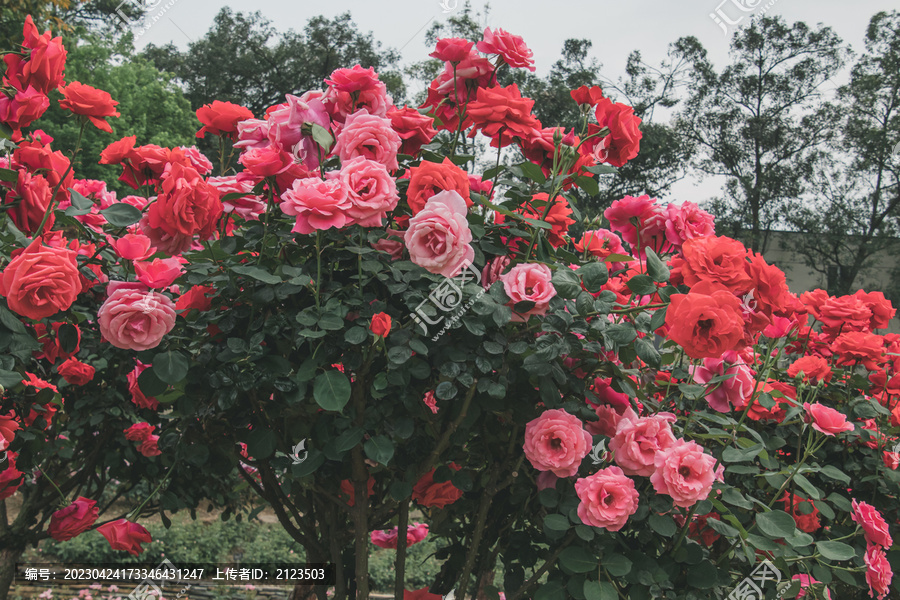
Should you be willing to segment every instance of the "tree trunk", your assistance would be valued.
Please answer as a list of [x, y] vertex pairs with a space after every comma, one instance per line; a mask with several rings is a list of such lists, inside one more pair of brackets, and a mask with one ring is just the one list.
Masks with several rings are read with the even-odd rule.
[[25, 549], [21, 547], [14, 547], [0, 549], [0, 600], [8, 600], [10, 590], [14, 577], [16, 564]]

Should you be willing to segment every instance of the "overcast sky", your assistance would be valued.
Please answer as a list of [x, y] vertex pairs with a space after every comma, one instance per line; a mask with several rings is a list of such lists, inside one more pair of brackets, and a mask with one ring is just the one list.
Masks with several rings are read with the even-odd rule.
[[[857, 52], [862, 51], [865, 29], [872, 14], [897, 8], [897, 0], [724, 0], [627, 0], [609, 1], [539, 0], [496, 0], [491, 3], [486, 25], [503, 28], [522, 37], [534, 52], [538, 74], [546, 73], [559, 56], [564, 40], [571, 38], [587, 38], [593, 40], [593, 54], [603, 65], [603, 77], [614, 80], [623, 75], [627, 56], [633, 50], [640, 49], [646, 62], [656, 64], [665, 57], [668, 44], [682, 36], [694, 35], [702, 42], [713, 62], [720, 66], [728, 60], [728, 38], [710, 15], [718, 9], [733, 22], [754, 11], [742, 13], [735, 5], [758, 9], [768, 6], [767, 14], [779, 14], [791, 22], [801, 20], [811, 25], [822, 23], [831, 27]], [[362, 31], [371, 31], [384, 46], [401, 49], [404, 62], [420, 61], [432, 50], [424, 45], [424, 32], [432, 22], [446, 19], [445, 10], [464, 4], [464, 0], [412, 0], [366, 1], [332, 0], [325, 2], [271, 0], [164, 0], [147, 14], [158, 18], [137, 41], [137, 45], [174, 43], [182, 48], [204, 35], [218, 12], [224, 5], [241, 12], [260, 11], [278, 30], [301, 29], [309, 18], [317, 15], [334, 16], [348, 11]], [[672, 200], [702, 201], [717, 194], [720, 183], [708, 180], [703, 182], [687, 181], [677, 184]], [[471, 3], [476, 10], [484, 5], [478, 0]]]

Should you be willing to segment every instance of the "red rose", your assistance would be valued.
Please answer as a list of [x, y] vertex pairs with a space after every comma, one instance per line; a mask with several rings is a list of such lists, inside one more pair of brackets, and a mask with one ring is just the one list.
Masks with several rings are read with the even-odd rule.
[[542, 202], [544, 206], [536, 207], [530, 206], [523, 211], [524, 216], [538, 220], [543, 220], [551, 225], [552, 229], [546, 232], [547, 240], [555, 249], [567, 243], [568, 228], [576, 221], [569, 217], [573, 212], [563, 196], [557, 196], [545, 218], [544, 214], [549, 196], [545, 192], [534, 195], [533, 200]]
[[868, 307], [872, 314], [872, 316], [869, 326], [870, 330], [889, 328], [890, 320], [896, 315], [896, 310], [892, 305], [890, 301], [886, 299], [883, 293], [878, 291], [866, 292], [862, 290], [858, 290], [854, 295], [859, 299]]
[[[785, 491], [784, 497], [779, 500], [784, 504], [786, 513], [787, 512], [793, 515], [797, 528], [806, 533], [813, 533], [818, 530], [821, 526], [819, 519], [819, 512], [812, 500], [802, 498], [795, 494], [793, 496]], [[804, 510], [800, 508], [808, 504], [812, 509], [810, 513], [804, 515]]]
[[13, 441], [15, 433], [20, 427], [19, 423], [13, 415], [10, 413], [5, 415], [0, 415], [0, 439], [3, 439], [7, 444], [7, 445]]
[[142, 441], [138, 447], [138, 451], [145, 457], [152, 457], [161, 455], [161, 452], [158, 447], [159, 436], [155, 435], [151, 435]]
[[60, 364], [57, 370], [67, 383], [78, 386], [84, 385], [93, 379], [95, 372], [95, 368], [87, 364], [81, 362], [74, 358], [70, 358]]
[[410, 181], [407, 191], [407, 201], [414, 215], [419, 213], [424, 207], [429, 198], [442, 191], [456, 191], [465, 201], [467, 207], [473, 205], [470, 197], [469, 180], [466, 172], [447, 158], [441, 163], [436, 163], [424, 161], [417, 166], [410, 168]]
[[0, 122], [4, 122], [15, 131], [19, 131], [22, 127], [27, 127], [34, 121], [41, 117], [49, 107], [49, 97], [30, 86], [23, 90], [15, 90], [14, 96], [9, 97], [5, 94], [0, 93]]
[[883, 362], [884, 356], [883, 338], [876, 334], [861, 332], [849, 332], [842, 334], [835, 339], [831, 346], [832, 352], [839, 357], [836, 364], [840, 366], [862, 363], [868, 370], [877, 370], [879, 364]]
[[69, 308], [81, 290], [81, 283], [75, 257], [77, 253], [64, 248], [53, 248], [42, 245], [39, 236], [22, 252], [15, 257], [0, 274], [0, 295], [5, 296], [9, 309], [27, 318], [38, 320]]
[[180, 295], [175, 304], [176, 310], [181, 310], [186, 311], [192, 309], [203, 311], [209, 310], [212, 302], [209, 296], [215, 292], [214, 288], [210, 286], [196, 285]]
[[[626, 163], [636, 157], [639, 151], [642, 134], [639, 128], [641, 121], [639, 117], [635, 116], [632, 107], [621, 103], [613, 103], [609, 98], [604, 98], [598, 104], [595, 112], [599, 128], [608, 127], [611, 133], [602, 140], [606, 157], [603, 161], [617, 167], [622, 167]], [[588, 133], [593, 133], [599, 130], [591, 126]]]
[[752, 281], [748, 272], [747, 249], [738, 241], [722, 236], [709, 236], [686, 240], [682, 247], [682, 253], [685, 261], [681, 268], [681, 273], [685, 285], [692, 287], [702, 281], [719, 283], [734, 293], [742, 293], [749, 289]]
[[49, 536], [58, 541], [67, 541], [90, 529], [93, 524], [98, 518], [99, 512], [95, 501], [79, 496], [73, 503], [57, 511], [52, 514], [48, 530]]
[[400, 153], [414, 156], [419, 153], [422, 146], [429, 143], [438, 132], [433, 126], [434, 119], [409, 107], [389, 111], [386, 116], [390, 119], [392, 129], [397, 132], [402, 140], [401, 144]]
[[820, 357], [814, 356], [804, 356], [793, 363], [788, 369], [787, 374], [791, 377], [795, 377], [799, 374], [803, 373], [803, 380], [809, 382], [818, 383], [823, 381], [827, 383], [831, 380], [833, 375], [828, 361]]
[[513, 138], [525, 139], [534, 135], [535, 130], [541, 129], [541, 124], [532, 114], [534, 100], [522, 97], [516, 83], [506, 87], [478, 88], [475, 101], [468, 103], [468, 114], [476, 126], [468, 136], [473, 137], [478, 129], [485, 135], [492, 138], [491, 146], [495, 147], [508, 145], [513, 142]]
[[737, 349], [743, 337], [743, 321], [739, 300], [729, 292], [721, 288], [709, 294], [697, 293], [693, 291], [687, 294], [679, 294], [671, 297], [671, 303], [666, 313], [666, 324], [668, 328], [668, 337], [682, 346], [690, 358], [720, 358], [724, 352]]
[[384, 338], [389, 334], [391, 327], [391, 316], [383, 312], [380, 312], [372, 317], [370, 329], [375, 335]]
[[577, 104], [582, 105], [596, 106], [604, 98], [601, 87], [595, 86], [589, 86], [584, 85], [579, 88], [570, 92], [570, 95]]
[[120, 113], [114, 109], [118, 102], [113, 100], [108, 92], [75, 81], [64, 87], [59, 88], [64, 97], [60, 102], [60, 106], [78, 115], [86, 116], [95, 126], [104, 131], [112, 134], [112, 128], [105, 118], [110, 117], [119, 117]]
[[196, 133], [196, 137], [203, 138], [208, 133], [215, 135], [227, 135], [233, 139], [237, 138], [237, 123], [244, 120], [253, 119], [253, 114], [248, 108], [228, 102], [214, 100], [211, 104], [207, 104], [197, 109], [196, 114], [203, 127]]
[[404, 589], [404, 593], [403, 600], [442, 600], [445, 596], [429, 593], [429, 587], [425, 587], [420, 589], [411, 591]]
[[281, 150], [276, 145], [272, 145], [259, 148], [250, 148], [241, 154], [239, 161], [249, 173], [259, 178], [267, 177], [279, 174], [289, 169], [294, 162], [292, 155]]
[[145, 422], [140, 422], [135, 424], [124, 430], [125, 436], [129, 441], [138, 441], [142, 442], [149, 438], [156, 427]]
[[437, 40], [435, 49], [429, 56], [438, 60], [453, 63], [459, 63], [471, 54], [474, 43], [468, 40], [459, 38], [442, 38]]
[[[413, 489], [412, 499], [421, 505], [427, 507], [431, 507], [442, 508], [457, 501], [464, 493], [454, 486], [449, 480], [441, 483], [434, 483], [433, 477], [436, 469], [433, 469], [417, 482]], [[457, 471], [461, 468], [455, 464], [451, 463], [450, 468]]]
[[63, 82], [65, 63], [67, 52], [63, 46], [61, 37], [52, 38], [49, 30], [39, 36], [31, 15], [27, 15], [22, 32], [24, 37], [22, 46], [27, 58], [17, 54], [7, 54], [3, 58], [7, 65], [7, 77], [23, 89], [30, 86], [44, 94], [56, 88]]
[[141, 390], [138, 383], [138, 378], [142, 372], [151, 366], [136, 360], [136, 367], [127, 375], [128, 389], [132, 396], [131, 401], [140, 408], [145, 408], [155, 410], [159, 407], [159, 403], [155, 397], [147, 397]]
[[202, 240], [208, 239], [213, 235], [217, 223], [224, 211], [217, 188], [204, 181], [195, 169], [173, 162], [164, 175], [160, 194], [148, 210], [148, 222], [151, 227], [160, 229], [172, 236], [191, 236], [198, 234]]
[[152, 538], [149, 532], [143, 526], [123, 519], [106, 523], [98, 527], [97, 531], [103, 535], [110, 544], [111, 548], [115, 550], [124, 550], [135, 556], [138, 555], [144, 551], [140, 544], [152, 542]]
[[21, 166], [33, 173], [38, 173], [46, 179], [51, 190], [60, 187], [55, 199], [58, 202], [70, 201], [70, 195], [67, 189], [74, 185], [74, 175], [70, 169], [70, 161], [61, 151], [52, 151], [49, 145], [50, 142], [44, 143], [35, 137], [35, 141], [29, 141], [20, 142], [19, 146], [13, 153], [13, 163]]
[[[41, 223], [52, 198], [52, 190], [46, 178], [40, 175], [34, 175], [24, 170], [19, 170], [15, 189], [7, 192], [7, 204], [18, 200], [18, 205], [9, 211], [10, 216], [17, 228], [28, 235], [34, 235]], [[55, 222], [55, 214], [51, 211], [45, 224], [44, 231], [50, 230]]]
[[7, 465], [4, 471], [0, 471], [0, 501], [8, 498], [14, 494], [22, 484], [24, 480], [23, 477], [24, 473], [17, 470], [15, 460], [18, 454], [7, 451]]

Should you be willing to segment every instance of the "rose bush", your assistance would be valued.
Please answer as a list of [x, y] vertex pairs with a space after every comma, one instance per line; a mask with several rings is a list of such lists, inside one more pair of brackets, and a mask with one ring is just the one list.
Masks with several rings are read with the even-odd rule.
[[[320, 89], [289, 97], [259, 117], [231, 103], [215, 102], [198, 110], [199, 135], [217, 135], [240, 154], [234, 162], [224, 150], [215, 166], [195, 150], [137, 146], [134, 138], [112, 141], [99, 160], [118, 165], [137, 195], [107, 199], [103, 209], [79, 192], [68, 161], [51, 151], [49, 136], [8, 118], [13, 151], [0, 172], [7, 190], [40, 171], [53, 188], [41, 219], [16, 217], [23, 193], [6, 194], [1, 280], [2, 328], [0, 432], [11, 450], [0, 479], [0, 497], [38, 488], [23, 474], [57, 453], [77, 461], [113, 447], [135, 465], [122, 480], [157, 479], [152, 495], [128, 516], [96, 525], [87, 504], [100, 490], [81, 473], [101, 466], [54, 470], [62, 497], [29, 505], [31, 541], [95, 527], [118, 549], [137, 555], [150, 534], [134, 521], [151, 507], [162, 512], [194, 508], [203, 498], [234, 507], [230, 476], [254, 496], [244, 510], [269, 506], [312, 561], [336, 563], [335, 598], [367, 598], [369, 541], [396, 547], [396, 597], [472, 596], [515, 599], [714, 598], [746, 586], [762, 560], [784, 585], [764, 588], [769, 596], [887, 598], [897, 557], [890, 532], [900, 517], [896, 448], [900, 335], [878, 334], [896, 312], [877, 292], [832, 298], [820, 290], [792, 295], [782, 272], [735, 240], [715, 235], [713, 217], [691, 203], [664, 206], [648, 196], [624, 197], [575, 240], [569, 229], [581, 220], [572, 187], [590, 194], [603, 175], [639, 152], [640, 118], [593, 87], [572, 91], [584, 118], [578, 132], [543, 126], [515, 85], [499, 85], [498, 71], [532, 67], [532, 53], [518, 36], [490, 28], [480, 42], [440, 39], [433, 55], [446, 61], [421, 109], [395, 106], [375, 72], [358, 66], [335, 70]], [[406, 548], [426, 531], [448, 542], [438, 553], [444, 568], [430, 590], [405, 591]], [[115, 106], [103, 94], [81, 93], [72, 105], [84, 124], [107, 125]], [[515, 162], [473, 173], [480, 149], [487, 145], [520, 150]], [[21, 62], [11, 61], [7, 102], [16, 102]], [[299, 441], [307, 440], [305, 460], [291, 459]], [[122, 466], [106, 462], [102, 474], [122, 473]], [[412, 509], [428, 522], [409, 527]]]

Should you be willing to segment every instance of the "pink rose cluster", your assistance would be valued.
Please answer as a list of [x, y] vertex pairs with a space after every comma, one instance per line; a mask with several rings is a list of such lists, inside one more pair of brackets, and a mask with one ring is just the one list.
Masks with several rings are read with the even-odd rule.
[[[371, 542], [378, 547], [389, 549], [396, 549], [398, 544], [398, 526], [390, 530], [381, 530], [373, 531], [370, 535]], [[411, 546], [424, 540], [428, 536], [429, 527], [427, 524], [419, 523], [414, 523], [408, 526], [407, 533], [407, 547]]]
[[[579, 500], [578, 517], [586, 524], [614, 531], [621, 529], [638, 508], [639, 498], [633, 477], [648, 477], [657, 493], [670, 496], [676, 506], [687, 508], [708, 497], [716, 479], [722, 480], [724, 467], [715, 468], [716, 460], [697, 443], [675, 438], [670, 426], [676, 416], [664, 412], [640, 418], [630, 406], [623, 413], [609, 446], [617, 466], [610, 466], [575, 482], [575, 487]], [[536, 469], [561, 477], [571, 477], [577, 473], [583, 459], [591, 451], [592, 439], [580, 419], [560, 408], [546, 411], [526, 425], [524, 450], [525, 456]], [[555, 481], [546, 481], [542, 472], [541, 486], [555, 485]]]
[[893, 575], [891, 566], [886, 557], [886, 550], [891, 548], [893, 543], [887, 522], [876, 508], [864, 502], [858, 502], [855, 498], [852, 502], [853, 512], [850, 517], [863, 529], [864, 537], [867, 543], [867, 550], [864, 556], [864, 561], [866, 565], [866, 579], [870, 589], [870, 597], [876, 597], [881, 600], [887, 596]]
[[167, 296], [151, 290], [143, 283], [111, 282], [107, 286], [108, 297], [98, 311], [97, 317], [101, 335], [114, 346], [118, 348], [138, 351], [155, 348], [174, 327], [176, 315], [174, 302]]
[[646, 195], [638, 197], [627, 196], [614, 202], [603, 214], [610, 223], [610, 229], [619, 233], [634, 251], [643, 255], [645, 248], [649, 247], [659, 254], [666, 252], [677, 252], [687, 240], [696, 238], [714, 236], [714, 217], [690, 201], [679, 204], [658, 205], [657, 200]]

